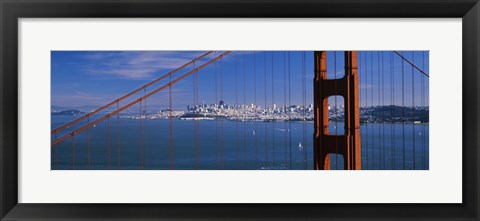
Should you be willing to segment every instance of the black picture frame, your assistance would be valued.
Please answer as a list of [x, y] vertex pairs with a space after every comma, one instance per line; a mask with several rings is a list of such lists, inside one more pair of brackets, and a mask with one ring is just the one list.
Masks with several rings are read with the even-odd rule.
[[[1, 49], [0, 100], [1, 107], [0, 120], [0, 155], [1, 159], [0, 188], [0, 220], [91, 220], [104, 219], [117, 220], [121, 219], [130, 220], [214, 220], [236, 219], [261, 220], [284, 219], [299, 220], [306, 219], [315, 220], [479, 220], [479, 188], [478, 113], [479, 58], [480, 5], [477, 0], [288, 0], [260, 0], [256, 1], [220, 0], [121, 0], [115, 1], [103, 0], [99, 1], [87, 0], [0, 0], [0, 45]], [[438, 18], [451, 17], [462, 18], [463, 87], [462, 91], [463, 113], [463, 154], [463, 203], [459, 204], [18, 204], [18, 197], [18, 71], [18, 18], [59, 18], [61, 17], [109, 18], [158, 17], [212, 17], [216, 18], [237, 17], [250, 17], [269, 18], [284, 17], [288, 18], [303, 17], [360, 17], [383, 18], [399, 17], [412, 18]]]

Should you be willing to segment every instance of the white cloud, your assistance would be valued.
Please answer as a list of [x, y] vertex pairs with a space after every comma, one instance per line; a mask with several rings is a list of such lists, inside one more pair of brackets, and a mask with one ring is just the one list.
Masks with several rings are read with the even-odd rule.
[[159, 71], [165, 71], [174, 69], [188, 62], [202, 54], [204, 52], [172, 52], [150, 51], [143, 51], [141, 52], [133, 51], [127, 52], [96, 52], [87, 54], [82, 56], [86, 64], [83, 68], [88, 75], [101, 79], [113, 79], [140, 80], [147, 80], [156, 77]]

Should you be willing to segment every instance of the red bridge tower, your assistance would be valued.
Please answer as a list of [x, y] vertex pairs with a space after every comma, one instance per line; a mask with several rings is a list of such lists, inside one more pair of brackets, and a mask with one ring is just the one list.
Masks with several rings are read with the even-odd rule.
[[[361, 170], [361, 150], [359, 108], [359, 89], [358, 68], [357, 51], [345, 51], [345, 77], [337, 79], [327, 79], [327, 55], [326, 51], [314, 51], [315, 72], [314, 83], [314, 122], [315, 126], [314, 139], [314, 170], [330, 170], [330, 154], [335, 153], [343, 156], [344, 160], [344, 169], [349, 170]], [[345, 131], [343, 135], [333, 135], [329, 133], [329, 122], [328, 97], [337, 96], [343, 96], [344, 100]]]

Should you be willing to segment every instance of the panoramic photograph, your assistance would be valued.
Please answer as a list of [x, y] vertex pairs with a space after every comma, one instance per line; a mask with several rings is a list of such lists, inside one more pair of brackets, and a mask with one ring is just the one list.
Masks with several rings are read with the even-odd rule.
[[51, 170], [429, 170], [429, 51], [406, 51], [51, 51]]

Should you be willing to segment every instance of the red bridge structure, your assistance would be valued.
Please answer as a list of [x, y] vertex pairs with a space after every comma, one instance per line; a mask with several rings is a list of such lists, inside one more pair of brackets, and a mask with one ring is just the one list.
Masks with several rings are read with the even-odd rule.
[[[55, 128], [51, 132], [52, 169], [309, 169], [320, 170], [341, 169], [350, 170], [373, 169], [428, 169], [428, 62], [428, 52], [400, 52], [396, 51], [362, 52], [355, 51], [273, 52], [239, 51], [207, 51], [177, 68], [104, 105]], [[192, 82], [192, 108], [188, 107], [189, 114], [179, 115], [174, 106], [175, 86], [187, 80]], [[199, 99], [200, 83], [204, 75], [214, 75], [214, 80], [208, 83], [215, 91], [215, 104], [208, 107]], [[156, 111], [161, 112], [168, 122], [168, 128], [163, 128], [154, 134], [168, 135], [168, 140], [153, 142], [150, 116]], [[152, 96], [162, 94], [168, 95], [167, 108], [155, 111], [151, 108]], [[191, 119], [192, 135], [174, 128], [177, 119]], [[209, 107], [215, 114], [213, 123], [208, 123], [209, 127], [214, 127], [214, 139], [206, 138], [203, 130], [208, 126], [201, 119], [211, 119], [213, 115], [208, 112]], [[123, 118], [129, 116], [139, 122], [136, 128], [122, 126]], [[225, 104], [226, 90], [232, 90], [235, 104]], [[122, 139], [121, 130], [135, 134], [135, 141]], [[187, 144], [177, 144], [175, 137], [176, 132], [182, 134], [182, 141], [194, 142]], [[176, 157], [179, 152], [192, 158], [187, 163]], [[313, 76], [313, 90], [308, 91], [308, 76]], [[302, 104], [292, 104], [292, 96], [300, 99]], [[98, 147], [106, 152], [100, 156], [96, 156]], [[152, 154], [152, 147], [164, 154]], [[312, 98], [310, 107], [307, 98]], [[312, 133], [312, 140], [306, 138]]]

